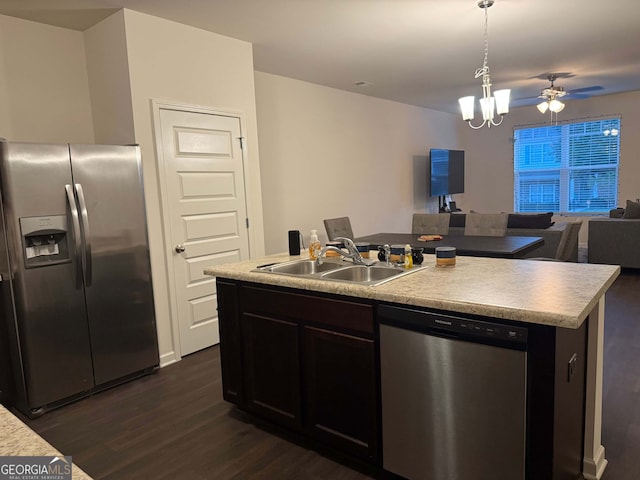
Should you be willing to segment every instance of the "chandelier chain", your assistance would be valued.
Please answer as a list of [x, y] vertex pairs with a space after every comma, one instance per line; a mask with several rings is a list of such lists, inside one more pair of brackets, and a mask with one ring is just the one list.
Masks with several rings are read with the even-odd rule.
[[489, 74], [488, 57], [489, 46], [488, 37], [488, 11], [489, 3], [485, 1], [480, 3], [484, 11], [484, 55], [483, 66], [477, 69], [475, 73], [475, 79], [485, 75]]

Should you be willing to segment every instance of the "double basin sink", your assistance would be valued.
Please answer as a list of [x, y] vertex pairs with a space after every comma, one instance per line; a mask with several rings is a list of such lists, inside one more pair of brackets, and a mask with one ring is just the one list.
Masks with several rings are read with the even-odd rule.
[[303, 259], [259, 267], [253, 271], [321, 280], [344, 282], [361, 285], [374, 286], [405, 276], [424, 267], [417, 266], [407, 269], [376, 262], [370, 265], [357, 265], [341, 260], [325, 260], [320, 264], [313, 260]]

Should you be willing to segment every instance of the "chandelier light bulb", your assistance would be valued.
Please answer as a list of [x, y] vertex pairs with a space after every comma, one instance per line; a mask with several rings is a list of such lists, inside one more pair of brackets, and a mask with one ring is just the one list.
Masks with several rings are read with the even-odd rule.
[[498, 115], [504, 115], [509, 112], [510, 89], [501, 89], [503, 90], [498, 90], [494, 92], [496, 111]]
[[548, 110], [549, 106], [549, 102], [545, 101], [540, 103], [537, 105], [537, 108], [540, 112], [544, 114]]
[[488, 98], [486, 97], [479, 100], [484, 121], [488, 121], [492, 120], [494, 116], [495, 104], [495, 100], [492, 96]]
[[474, 112], [475, 96], [467, 96], [459, 99], [459, 102], [463, 118], [464, 121], [468, 121], [473, 120], [475, 114]]

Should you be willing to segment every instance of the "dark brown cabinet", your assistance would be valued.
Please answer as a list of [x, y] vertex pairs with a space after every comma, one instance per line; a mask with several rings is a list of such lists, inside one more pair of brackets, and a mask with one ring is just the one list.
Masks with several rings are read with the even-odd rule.
[[217, 279], [217, 291], [218, 313], [219, 318], [220, 348], [223, 391], [223, 399], [236, 404], [243, 404], [243, 386], [242, 369], [240, 328], [237, 296], [239, 291], [236, 283]]
[[302, 428], [298, 329], [298, 325], [292, 322], [244, 312], [241, 317], [241, 324], [245, 378], [245, 400], [247, 409], [289, 428], [298, 429]]
[[225, 399], [250, 412], [316, 440], [324, 444], [374, 463], [379, 463], [376, 349], [373, 309], [371, 304], [318, 295], [297, 293], [281, 289], [218, 280], [222, 367]]
[[[320, 445], [361, 460], [382, 470], [381, 400], [379, 330], [375, 313], [381, 304], [368, 300], [223, 279], [217, 279], [221, 343], [220, 347], [224, 398], [256, 416], [288, 429]], [[580, 474], [582, 462], [586, 356], [586, 323], [576, 330], [533, 324], [518, 324], [528, 330], [527, 361], [526, 479], [534, 480], [575, 480]]]
[[305, 372], [306, 423], [309, 434], [317, 439], [333, 444], [342, 450], [370, 460], [374, 460], [377, 447], [375, 349], [373, 340], [312, 327], [305, 327], [303, 344]]

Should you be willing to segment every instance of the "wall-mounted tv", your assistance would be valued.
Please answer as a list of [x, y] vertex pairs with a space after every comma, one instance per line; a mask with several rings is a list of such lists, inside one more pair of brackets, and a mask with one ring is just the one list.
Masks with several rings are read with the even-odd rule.
[[436, 197], [460, 193], [464, 193], [464, 151], [459, 150], [437, 149], [430, 149], [430, 197]]

